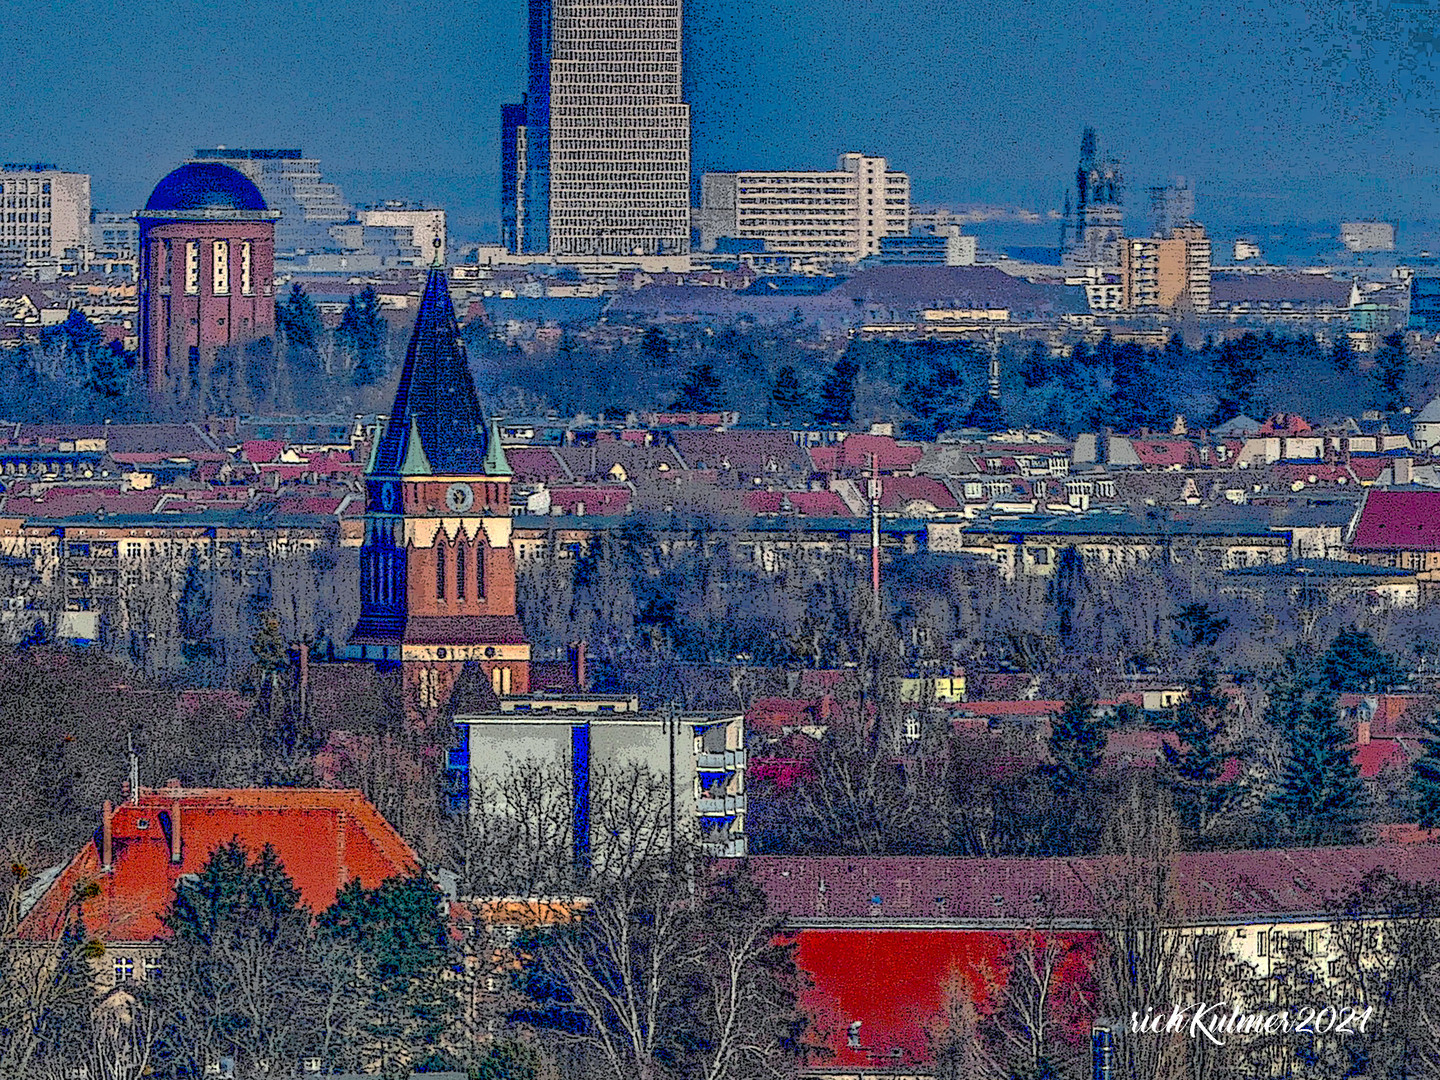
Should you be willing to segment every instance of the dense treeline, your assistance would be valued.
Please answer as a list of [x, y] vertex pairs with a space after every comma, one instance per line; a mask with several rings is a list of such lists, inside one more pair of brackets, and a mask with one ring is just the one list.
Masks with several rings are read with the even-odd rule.
[[998, 347], [999, 403], [990, 396], [991, 347], [966, 341], [891, 341], [857, 338], [820, 344], [813, 328], [798, 322], [765, 328], [743, 320], [719, 326], [611, 329], [603, 348], [588, 345], [582, 327], [563, 328], [557, 347], [525, 353], [506, 345], [478, 320], [465, 330], [481, 387], [501, 409], [614, 417], [654, 409], [736, 409], [749, 421], [782, 425], [842, 425], [892, 420], [906, 436], [928, 439], [959, 428], [1043, 428], [1067, 435], [1103, 427], [1168, 429], [1177, 413], [1196, 426], [1221, 422], [1243, 413], [1259, 418], [1278, 411], [1323, 418], [1418, 405], [1440, 389], [1434, 358], [1395, 332], [1372, 355], [1357, 355], [1341, 333], [1330, 346], [1312, 336], [1259, 331], [1189, 344], [1177, 334], [1162, 349], [1114, 341], [1108, 334], [1094, 344], [1072, 343], [1056, 353], [1040, 342], [1005, 342]]

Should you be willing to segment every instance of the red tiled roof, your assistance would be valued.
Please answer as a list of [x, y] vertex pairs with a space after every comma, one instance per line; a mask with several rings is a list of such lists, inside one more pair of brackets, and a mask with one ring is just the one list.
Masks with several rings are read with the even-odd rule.
[[674, 446], [690, 468], [722, 468], [727, 461], [731, 469], [750, 475], [782, 474], [795, 472], [808, 473], [811, 467], [810, 459], [788, 434], [781, 432], [759, 431], [735, 431], [717, 432], [689, 430], [673, 432], [671, 436]]
[[1193, 468], [1198, 466], [1198, 451], [1193, 444], [1185, 440], [1159, 440], [1139, 438], [1131, 438], [1130, 443], [1142, 466], [1157, 468], [1169, 468], [1174, 467]]
[[[75, 886], [85, 880], [99, 884], [99, 896], [83, 905], [85, 929], [107, 942], [147, 942], [165, 934], [159, 919], [169, 905], [179, 876], [200, 873], [213, 851], [236, 837], [254, 853], [270, 843], [312, 913], [332, 905], [339, 888], [352, 878], [371, 888], [388, 878], [412, 873], [420, 866], [414, 851], [358, 791], [337, 789], [174, 789], [142, 793], [136, 802], [115, 806], [112, 824], [114, 851], [112, 872], [103, 871], [99, 840], [84, 845], [21, 923], [20, 934], [34, 939], [51, 937], [59, 931], [56, 922]], [[171, 863], [169, 835], [178, 817], [181, 860]]]
[[1295, 436], [1308, 434], [1312, 432], [1313, 428], [1304, 418], [1296, 414], [1278, 413], [1268, 419], [1260, 425], [1257, 434], [1262, 435], [1276, 435]]
[[764, 515], [784, 513], [788, 510], [805, 516], [844, 517], [850, 516], [849, 509], [839, 495], [831, 491], [753, 491], [745, 494], [745, 507], [752, 513]]
[[[517, 616], [484, 615], [472, 616], [412, 616], [407, 619], [403, 641], [414, 644], [524, 644], [526, 640], [523, 629]], [[367, 643], [385, 642], [393, 645], [396, 641], [391, 638], [367, 637], [357, 630], [355, 641]]]
[[1440, 551], [1440, 491], [1414, 491], [1370, 488], [1366, 493], [1350, 546], [1355, 550], [1412, 551]]
[[959, 505], [952, 492], [940, 481], [932, 477], [920, 476], [883, 476], [880, 481], [880, 492], [879, 503], [882, 510], [894, 512], [902, 511], [913, 502], [927, 503], [939, 510], [957, 509]]
[[1373, 738], [1369, 743], [1355, 747], [1353, 754], [1354, 763], [1361, 777], [1367, 779], [1375, 779], [1385, 772], [1408, 769], [1411, 761], [1411, 755], [1401, 740], [1384, 738], [1378, 739]]
[[628, 486], [616, 484], [578, 487], [557, 487], [550, 490], [552, 507], [561, 507], [565, 513], [578, 512], [582, 504], [586, 514], [615, 514], [628, 512], [634, 495]]
[[547, 447], [515, 447], [506, 449], [506, 455], [516, 482], [544, 482], [565, 481], [571, 478], [555, 451]]
[[276, 461], [285, 450], [285, 444], [278, 440], [251, 440], [243, 443], [241, 447], [241, 455], [244, 460], [253, 463], [268, 463]]
[[853, 434], [847, 436], [839, 445], [841, 466], [848, 469], [869, 470], [872, 453], [877, 469], [882, 472], [911, 469], [920, 460], [924, 448], [917, 444], [902, 445], [891, 436], [863, 434]]

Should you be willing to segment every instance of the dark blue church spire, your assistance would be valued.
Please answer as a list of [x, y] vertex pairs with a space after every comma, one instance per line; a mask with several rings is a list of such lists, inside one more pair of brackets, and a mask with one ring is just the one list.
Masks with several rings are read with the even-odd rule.
[[392, 410], [373, 459], [372, 475], [397, 475], [408, 462], [425, 461], [434, 475], [485, 475], [491, 430], [481, 408], [457, 322], [445, 272], [439, 267], [431, 267], [422, 297]]

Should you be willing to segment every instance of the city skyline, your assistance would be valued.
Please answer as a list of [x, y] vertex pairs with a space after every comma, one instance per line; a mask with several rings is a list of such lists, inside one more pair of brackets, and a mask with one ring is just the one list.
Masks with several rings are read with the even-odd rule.
[[[1423, 106], [1433, 82], [1426, 70], [1397, 81], [1412, 30], [1394, 17], [1360, 12], [1358, 25], [1318, 31], [1301, 4], [1246, 6], [1140, 18], [1111, 3], [1090, 9], [1080, 25], [1059, 4], [1039, 3], [1020, 17], [995, 25], [977, 5], [897, 0], [885, 9], [819, 0], [806, 5], [691, 4], [686, 7], [685, 96], [693, 111], [692, 174], [725, 169], [821, 168], [848, 148], [883, 154], [914, 177], [917, 204], [1012, 204], [1041, 212], [1060, 209], [1078, 131], [1093, 124], [1139, 185], [1178, 174], [1194, 177], [1207, 216], [1220, 220], [1329, 220], [1374, 214], [1413, 219], [1440, 216], [1440, 153]], [[18, 85], [46, 85], [47, 93], [13, 95], [0, 106], [0, 158], [47, 161], [95, 176], [95, 205], [115, 209], [138, 207], [151, 183], [203, 144], [304, 146], [356, 202], [397, 195], [451, 206], [460, 230], [474, 232], [498, 223], [499, 108], [525, 82], [526, 12], [520, 1], [478, 11], [445, 2], [416, 12], [389, 5], [362, 28], [321, 2], [279, 19], [264, 11], [216, 12], [179, 0], [120, 16], [83, 0], [46, 12], [34, 38], [15, 41], [10, 64]], [[56, 79], [61, 70], [124, 72], [128, 92], [95, 109], [93, 79]], [[1326, 68], [1324, 59], [1350, 35], [1383, 57], [1374, 69]], [[185, 47], [161, 52], [142, 47], [179, 24], [187, 27]]]

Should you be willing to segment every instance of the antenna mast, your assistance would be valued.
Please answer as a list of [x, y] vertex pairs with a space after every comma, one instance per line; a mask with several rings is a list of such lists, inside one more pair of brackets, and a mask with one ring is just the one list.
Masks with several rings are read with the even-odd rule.
[[129, 766], [129, 779], [131, 802], [138, 803], [139, 781], [139, 772], [138, 757], [133, 746], [133, 732], [127, 735], [127, 746]]

